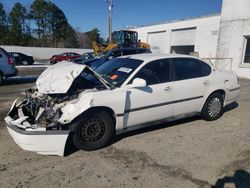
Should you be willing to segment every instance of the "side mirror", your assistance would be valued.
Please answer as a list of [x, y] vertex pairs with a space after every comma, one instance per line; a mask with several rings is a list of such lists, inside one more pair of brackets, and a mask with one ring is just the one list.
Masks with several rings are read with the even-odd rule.
[[132, 87], [135, 88], [147, 87], [146, 86], [146, 80], [139, 78], [135, 78], [132, 83]]

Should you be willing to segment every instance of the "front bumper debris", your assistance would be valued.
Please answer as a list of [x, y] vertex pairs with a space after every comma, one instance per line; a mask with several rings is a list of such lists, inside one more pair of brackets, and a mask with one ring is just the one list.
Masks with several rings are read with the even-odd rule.
[[[14, 101], [10, 111], [5, 119], [7, 126], [8, 131], [18, 146], [19, 146], [24, 150], [31, 151], [35, 152], [39, 154], [50, 155], [55, 155], [64, 156], [64, 152], [66, 143], [70, 132], [69, 130], [46, 130], [46, 128], [40, 127], [42, 128], [38, 128], [38, 126], [33, 127], [26, 121], [27, 117], [23, 116], [21, 116], [23, 115], [18, 113], [18, 106], [16, 105], [16, 101]], [[18, 114], [19, 118], [14, 120], [10, 115], [11, 113], [13, 116], [14, 112]]]

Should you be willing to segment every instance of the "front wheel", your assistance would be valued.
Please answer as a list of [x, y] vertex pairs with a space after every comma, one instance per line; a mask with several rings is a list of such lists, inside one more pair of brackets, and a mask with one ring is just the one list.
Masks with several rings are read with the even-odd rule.
[[223, 98], [221, 94], [219, 93], [215, 93], [211, 95], [210, 95], [205, 104], [202, 111], [202, 118], [208, 121], [212, 121], [216, 120], [222, 116], [223, 112]]
[[102, 148], [108, 144], [112, 138], [113, 137], [114, 129], [114, 122], [111, 116], [106, 112], [92, 112], [94, 113], [89, 113], [84, 116], [72, 125], [73, 133], [73, 142], [75, 146], [79, 149], [88, 151]]

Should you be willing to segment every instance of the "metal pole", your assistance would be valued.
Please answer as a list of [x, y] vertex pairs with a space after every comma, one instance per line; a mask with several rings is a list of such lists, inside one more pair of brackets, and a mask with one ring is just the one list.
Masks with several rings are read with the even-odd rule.
[[112, 12], [113, 4], [113, 0], [108, 0], [109, 6], [109, 43], [112, 43]]

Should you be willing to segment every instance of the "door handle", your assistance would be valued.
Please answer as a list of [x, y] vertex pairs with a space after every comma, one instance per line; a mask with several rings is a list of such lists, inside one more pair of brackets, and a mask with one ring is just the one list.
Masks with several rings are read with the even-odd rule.
[[164, 89], [165, 92], [170, 92], [174, 89], [170, 86], [166, 87]]
[[204, 87], [205, 86], [207, 86], [211, 83], [207, 80], [203, 82]]

